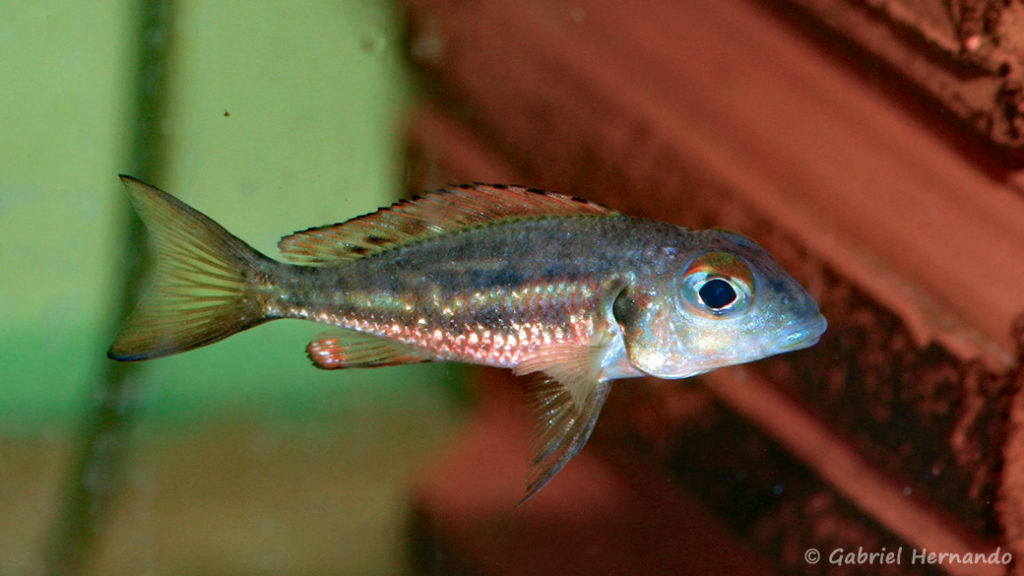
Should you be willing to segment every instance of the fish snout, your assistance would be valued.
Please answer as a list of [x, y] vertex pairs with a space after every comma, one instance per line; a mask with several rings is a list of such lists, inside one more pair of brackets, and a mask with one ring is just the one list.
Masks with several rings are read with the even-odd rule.
[[809, 347], [816, 344], [827, 328], [827, 321], [824, 316], [819, 313], [808, 320], [790, 325], [784, 330], [781, 338], [774, 344], [773, 353], [779, 353], [797, 350]]

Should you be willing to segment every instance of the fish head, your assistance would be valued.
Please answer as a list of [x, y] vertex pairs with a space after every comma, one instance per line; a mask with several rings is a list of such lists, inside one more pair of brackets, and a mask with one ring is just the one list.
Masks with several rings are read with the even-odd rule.
[[621, 329], [628, 359], [633, 367], [647, 374], [663, 378], [684, 378], [725, 366], [748, 362], [781, 353], [809, 347], [816, 343], [828, 326], [815, 301], [764, 249], [745, 237], [721, 230], [700, 231], [698, 241], [689, 243], [687, 248], [668, 251], [686, 255], [654, 266], [651, 276], [640, 275], [618, 295], [613, 306], [613, 314]]

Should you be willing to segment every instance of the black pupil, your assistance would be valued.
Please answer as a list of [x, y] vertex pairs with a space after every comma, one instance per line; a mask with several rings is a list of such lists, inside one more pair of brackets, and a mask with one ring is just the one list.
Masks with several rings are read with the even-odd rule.
[[736, 299], [737, 295], [730, 283], [722, 279], [710, 279], [701, 286], [698, 293], [702, 301], [709, 307], [715, 310], [723, 309], [733, 303]]

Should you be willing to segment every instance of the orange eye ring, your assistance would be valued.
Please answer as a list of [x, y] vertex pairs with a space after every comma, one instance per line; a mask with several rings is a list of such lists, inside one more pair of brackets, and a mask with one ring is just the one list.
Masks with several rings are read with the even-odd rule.
[[754, 290], [753, 273], [744, 260], [733, 254], [726, 252], [708, 252], [694, 259], [683, 276], [681, 291], [681, 296], [686, 304], [706, 316], [717, 318], [734, 316], [747, 310], [752, 303]]

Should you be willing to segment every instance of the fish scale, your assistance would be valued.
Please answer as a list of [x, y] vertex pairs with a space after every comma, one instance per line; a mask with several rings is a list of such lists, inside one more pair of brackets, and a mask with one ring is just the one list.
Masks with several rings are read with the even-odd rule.
[[695, 230], [626, 215], [582, 199], [517, 186], [476, 184], [439, 190], [339, 224], [307, 229], [283, 238], [278, 245], [288, 262], [278, 262], [256, 251], [204, 215], [159, 189], [124, 175], [131, 200], [157, 242], [158, 260], [153, 285], [123, 324], [107, 355], [121, 361], [145, 360], [207, 345], [269, 320], [298, 317], [334, 326], [334, 332], [309, 343], [305, 351], [316, 367], [327, 369], [369, 367], [432, 361], [454, 361], [509, 368], [517, 374], [540, 373], [542, 383], [534, 388], [538, 434], [524, 500], [535, 494], [584, 447], [614, 380], [646, 375], [676, 379], [813, 345], [828, 325], [813, 299], [757, 243], [722, 230]]
[[[317, 308], [313, 306], [292, 308], [286, 313], [288, 317], [315, 319], [321, 322], [397, 340], [403, 343], [430, 350], [444, 359], [502, 367], [511, 367], [524, 355], [540, 346], [554, 342], [569, 342], [587, 346], [593, 335], [595, 314], [600, 313], [591, 291], [564, 282], [551, 284], [533, 284], [517, 289], [492, 289], [492, 293], [481, 298], [450, 296], [453, 301], [470, 301], [462, 311], [456, 305], [450, 314], [433, 302], [424, 305], [411, 296], [394, 299], [408, 303], [408, 310], [374, 306], [372, 301], [363, 301], [363, 306], [339, 309], [335, 306]], [[507, 298], [511, 304], [501, 304], [501, 298]], [[515, 313], [523, 310], [530, 311], [527, 315]], [[519, 296], [507, 296], [510, 291]]]
[[[430, 351], [449, 360], [508, 367], [539, 346], [558, 341], [586, 346], [592, 339], [597, 317], [607, 314], [601, 307], [601, 284], [618, 275], [613, 270], [632, 264], [607, 258], [577, 258], [553, 275], [549, 266], [537, 266], [533, 254], [510, 255], [506, 248], [525, 232], [542, 244], [572, 236], [580, 246], [614, 238], [620, 226], [593, 227], [586, 217], [548, 218], [538, 221], [481, 227], [452, 238], [431, 239], [334, 268], [317, 267], [317, 277], [299, 303], [288, 308], [278, 305], [282, 316], [307, 318], [392, 339]], [[399, 276], [393, 273], [403, 261], [433, 264], [426, 266], [407, 266]], [[566, 258], [555, 253], [542, 256], [553, 261]], [[505, 266], [499, 269], [490, 263], [505, 260]], [[515, 339], [514, 348], [505, 344]]]

